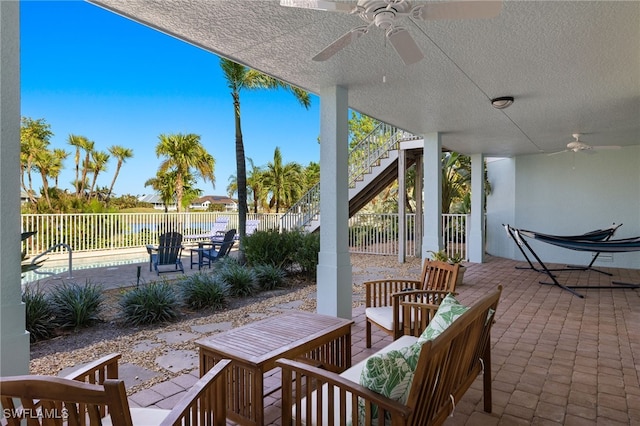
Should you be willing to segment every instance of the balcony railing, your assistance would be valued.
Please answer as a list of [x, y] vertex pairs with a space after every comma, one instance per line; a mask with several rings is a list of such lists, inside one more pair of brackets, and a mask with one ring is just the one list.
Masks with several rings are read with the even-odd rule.
[[[22, 214], [22, 231], [37, 231], [36, 235], [24, 241], [27, 256], [33, 257], [56, 245], [65, 244], [72, 248], [74, 254], [110, 250], [130, 249], [139, 247], [142, 251], [146, 244], [156, 244], [160, 233], [168, 231], [176, 231], [185, 235], [207, 233], [218, 216], [229, 216], [229, 229], [238, 227], [238, 215], [231, 213], [205, 212], [170, 213], [153, 213], [60, 214]], [[385, 255], [396, 255], [398, 251], [398, 214], [363, 214], [355, 214], [349, 221], [349, 243], [351, 252]], [[449, 256], [459, 252], [466, 259], [466, 237], [468, 233], [468, 222], [467, 215], [443, 215], [443, 241]], [[282, 214], [248, 214], [247, 219], [260, 219], [259, 230], [279, 230]], [[415, 231], [415, 214], [406, 214], [407, 231], [403, 239], [406, 245], [406, 253], [410, 256], [416, 256]], [[50, 253], [67, 256], [67, 251], [59, 247]]]

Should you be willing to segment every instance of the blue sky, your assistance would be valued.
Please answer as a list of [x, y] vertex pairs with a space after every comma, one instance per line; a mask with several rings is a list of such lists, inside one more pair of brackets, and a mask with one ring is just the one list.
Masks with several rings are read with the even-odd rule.
[[[127, 194], [139, 195], [152, 192], [150, 187], [144, 187], [144, 182], [154, 176], [160, 161], [154, 154], [159, 134], [192, 133], [200, 135], [202, 144], [216, 159], [214, 191], [210, 183], [198, 182], [205, 195], [226, 193], [229, 176], [236, 174], [234, 122], [231, 97], [219, 65], [219, 58], [213, 54], [82, 1], [21, 1], [21, 115], [35, 119], [44, 118], [54, 134], [50, 147], [73, 151], [67, 141], [69, 134], [82, 135], [95, 142], [95, 149], [106, 151], [110, 145], [120, 145], [134, 149], [134, 157], [123, 166], [114, 189], [117, 195]], [[275, 147], [279, 145], [285, 162], [296, 161], [305, 166], [311, 161], [319, 162], [319, 97], [312, 95], [312, 106], [306, 111], [289, 92], [254, 91], [241, 93], [242, 120], [245, 154], [261, 167], [272, 160]], [[75, 168], [72, 154], [65, 162], [65, 170], [60, 176], [59, 187], [71, 189]], [[116, 162], [111, 160], [106, 173], [99, 175], [98, 186], [110, 186]]]

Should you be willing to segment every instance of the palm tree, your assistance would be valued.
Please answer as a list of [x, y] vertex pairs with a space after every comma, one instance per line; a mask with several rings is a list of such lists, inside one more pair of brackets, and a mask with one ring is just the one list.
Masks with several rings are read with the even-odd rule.
[[311, 161], [304, 170], [304, 184], [305, 182], [304, 192], [306, 192], [316, 185], [320, 180], [320, 167], [319, 163]]
[[[78, 187], [77, 195], [79, 198], [82, 193], [83, 195], [87, 182], [87, 176], [88, 172], [91, 167], [91, 155], [94, 149], [94, 142], [84, 138], [81, 143], [81, 147], [85, 152], [85, 158], [83, 163], [82, 174]], [[75, 183], [78, 183], [77, 179]], [[91, 193], [88, 197], [90, 198]]]
[[449, 213], [453, 201], [461, 200], [466, 193], [470, 191], [471, 175], [471, 168], [470, 157], [461, 154], [456, 152], [447, 152], [442, 154], [442, 213], [447, 214]]
[[279, 147], [275, 147], [273, 162], [268, 163], [267, 169], [264, 173], [263, 183], [270, 192], [272, 197], [269, 203], [270, 208], [275, 205], [276, 213], [280, 213], [280, 206], [284, 204], [290, 204], [296, 200], [301, 194], [303, 186], [302, 171], [301, 166], [296, 162], [283, 164], [282, 157]]
[[55, 186], [58, 187], [58, 181], [59, 175], [63, 167], [63, 161], [69, 157], [70, 153], [64, 149], [58, 148], [54, 148], [53, 152], [54, 160], [54, 165], [49, 175], [55, 180]]
[[148, 179], [144, 184], [145, 187], [150, 186], [159, 194], [165, 207], [164, 210], [166, 214], [168, 211], [168, 206], [174, 202], [175, 192], [175, 171], [162, 172], [158, 171], [156, 177]]
[[215, 188], [215, 178], [214, 174], [215, 160], [206, 150], [200, 142], [200, 136], [193, 134], [177, 134], [167, 135], [161, 134], [159, 137], [159, 142], [156, 148], [156, 154], [159, 159], [162, 155], [166, 157], [159, 166], [158, 172], [165, 173], [170, 170], [174, 170], [176, 174], [175, 181], [175, 193], [178, 213], [181, 211], [185, 185], [187, 176], [195, 172], [194, 175], [201, 177], [205, 180], [211, 180]]
[[220, 64], [233, 100], [235, 128], [235, 140], [237, 176], [239, 223], [238, 229], [240, 237], [240, 262], [244, 261], [242, 238], [246, 233], [247, 195], [247, 182], [245, 156], [241, 126], [240, 94], [243, 89], [251, 90], [262, 89], [276, 90], [281, 88], [291, 92], [304, 107], [308, 108], [310, 104], [310, 98], [307, 92], [252, 69], [246, 67], [229, 60], [222, 58]]
[[99, 173], [107, 171], [107, 163], [110, 157], [108, 153], [101, 151], [92, 151], [91, 160], [88, 168], [93, 174], [93, 178], [90, 189], [89, 194], [89, 200], [94, 194], [94, 190], [97, 180]]
[[52, 169], [54, 168], [56, 159], [52, 152], [46, 149], [42, 149], [36, 153], [34, 158], [33, 165], [40, 173], [42, 180], [43, 188], [43, 192], [49, 209], [53, 209], [49, 195], [49, 191], [48, 178], [50, 175]]
[[[49, 140], [53, 133], [50, 129], [50, 125], [43, 119], [39, 119], [35, 120], [28, 117], [22, 117], [21, 124], [20, 140], [21, 146], [20, 162], [21, 174], [21, 181], [22, 187], [28, 194], [32, 202], [36, 202], [33, 193], [31, 172], [34, 168], [34, 162], [36, 158], [42, 151], [46, 151], [49, 144]], [[24, 175], [26, 171], [29, 185], [27, 187], [24, 182]]]
[[81, 154], [81, 149], [88, 145], [88, 141], [87, 137], [70, 134], [68, 138], [68, 144], [75, 147], [75, 154], [74, 158], [75, 166], [75, 179], [74, 184], [76, 196], [79, 196], [81, 187], [80, 186], [80, 175], [79, 170]]
[[111, 198], [112, 191], [122, 165], [128, 159], [133, 157], [133, 150], [129, 148], [122, 147], [122, 146], [115, 145], [108, 148], [111, 155], [117, 159], [117, 164], [115, 172], [107, 195], [107, 199]]

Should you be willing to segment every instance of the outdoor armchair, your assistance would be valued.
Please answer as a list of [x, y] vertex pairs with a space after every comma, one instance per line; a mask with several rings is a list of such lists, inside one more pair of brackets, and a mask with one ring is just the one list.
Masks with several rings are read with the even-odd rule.
[[222, 241], [216, 242], [217, 241], [212, 241], [208, 243], [202, 243], [202, 257], [208, 259], [212, 262], [217, 261], [227, 256], [233, 246], [235, 242], [234, 240], [236, 233], [236, 229], [231, 230], [227, 231]]
[[[0, 378], [0, 399], [7, 424], [11, 426], [21, 425], [20, 417], [26, 417], [29, 425], [73, 426], [77, 425], [130, 426], [149, 424], [160, 426], [179, 425], [207, 425], [222, 426], [226, 424], [226, 388], [229, 360], [223, 360], [205, 374], [183, 397], [171, 410], [148, 408], [129, 408], [124, 382], [118, 379], [118, 360], [121, 354], [111, 354], [96, 361], [65, 377], [33, 375], [12, 376]], [[20, 401], [21, 406], [14, 403], [16, 399]]]
[[402, 336], [404, 327], [403, 320], [397, 305], [394, 301], [394, 295], [402, 292], [414, 290], [426, 290], [435, 291], [435, 293], [425, 293], [420, 296], [419, 302], [437, 305], [446, 294], [455, 292], [455, 288], [460, 265], [434, 260], [424, 260], [422, 275], [420, 280], [400, 279], [389, 279], [364, 282], [365, 289], [366, 347], [371, 348], [371, 325], [375, 324], [396, 339]]
[[[182, 234], [175, 232], [167, 232], [159, 236], [159, 246], [148, 245], [146, 246], [149, 257], [149, 269], [151, 272], [152, 265], [158, 275], [164, 272], [174, 272], [179, 270], [184, 274], [184, 269], [181, 258], [183, 246], [182, 245]], [[159, 266], [173, 266], [174, 270], [160, 270]]]

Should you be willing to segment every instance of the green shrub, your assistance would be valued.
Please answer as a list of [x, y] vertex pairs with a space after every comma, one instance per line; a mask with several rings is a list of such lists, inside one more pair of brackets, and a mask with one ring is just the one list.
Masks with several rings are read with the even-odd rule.
[[228, 286], [215, 277], [213, 274], [200, 272], [184, 278], [178, 284], [182, 298], [186, 305], [194, 309], [203, 309], [205, 308], [220, 309], [226, 306], [226, 299], [228, 292]]
[[175, 320], [179, 317], [179, 312], [177, 308], [178, 302], [177, 298], [171, 285], [165, 282], [152, 282], [124, 293], [119, 302], [124, 319], [129, 323], [134, 325], [151, 324]]
[[283, 285], [283, 282], [286, 275], [285, 271], [279, 268], [272, 265], [266, 264], [254, 266], [253, 270], [256, 276], [259, 287], [263, 290], [272, 290]]
[[88, 279], [84, 285], [73, 282], [69, 283], [63, 283], [54, 288], [49, 299], [55, 316], [55, 324], [66, 328], [72, 328], [87, 327], [100, 320], [99, 314], [102, 307], [101, 305], [104, 299], [102, 285], [92, 284]]
[[243, 245], [247, 261], [251, 265], [269, 264], [282, 269], [288, 270], [297, 263], [296, 255], [299, 247], [303, 239], [306, 234], [301, 231], [296, 230], [294, 231], [286, 231], [281, 233], [277, 231], [256, 231], [251, 235], [243, 239]]
[[316, 276], [318, 261], [318, 254], [320, 250], [320, 238], [319, 233], [307, 233], [302, 236], [296, 255], [297, 262], [301, 269], [302, 273], [311, 278]]
[[54, 315], [53, 310], [44, 292], [38, 288], [26, 287], [22, 295], [22, 300], [25, 304], [26, 318], [26, 329], [30, 334], [30, 338], [31, 342], [51, 338], [56, 325], [53, 323]]
[[256, 276], [253, 270], [236, 262], [226, 262], [219, 266], [217, 276], [220, 281], [228, 286], [229, 295], [235, 297], [244, 297], [249, 296], [257, 292], [258, 288], [258, 284]]

